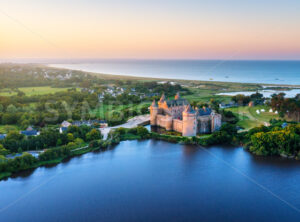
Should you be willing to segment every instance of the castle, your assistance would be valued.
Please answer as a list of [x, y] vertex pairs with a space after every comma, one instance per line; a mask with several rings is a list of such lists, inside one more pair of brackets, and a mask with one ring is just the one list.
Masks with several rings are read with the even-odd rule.
[[182, 133], [182, 136], [195, 136], [199, 133], [203, 134], [207, 133], [211, 133], [216, 131], [220, 129], [221, 125], [221, 115], [216, 113], [210, 108], [202, 107], [204, 108], [198, 109], [199, 108], [193, 109], [187, 100], [180, 97], [179, 93], [177, 93], [174, 100], [166, 100], [164, 93], [161, 97], [158, 104], [154, 101], [150, 107], [150, 122], [151, 126], [159, 126], [171, 131], [171, 130], [176, 131]]

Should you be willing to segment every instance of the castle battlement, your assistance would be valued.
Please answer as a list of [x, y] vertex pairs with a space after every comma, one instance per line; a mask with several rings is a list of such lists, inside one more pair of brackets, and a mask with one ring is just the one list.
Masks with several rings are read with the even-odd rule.
[[208, 108], [193, 109], [187, 100], [180, 97], [179, 93], [177, 93], [174, 100], [167, 100], [164, 94], [161, 97], [157, 104], [154, 100], [150, 108], [150, 124], [153, 126], [159, 126], [164, 128], [167, 130], [171, 130], [179, 132], [184, 136], [194, 136], [198, 133], [211, 133], [220, 129], [221, 125], [221, 115], [214, 112], [212, 109]]

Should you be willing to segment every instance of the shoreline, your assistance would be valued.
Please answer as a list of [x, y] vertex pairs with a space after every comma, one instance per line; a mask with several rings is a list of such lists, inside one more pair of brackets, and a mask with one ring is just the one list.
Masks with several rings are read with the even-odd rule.
[[[167, 135], [162, 134], [158, 137], [153, 136], [158, 133], [150, 132], [151, 137], [144, 139], [136, 136], [131, 138], [127, 138], [119, 141], [118, 143], [113, 143], [112, 141], [108, 141], [111, 143], [107, 146], [99, 147], [95, 147], [86, 146], [88, 147], [77, 148], [76, 150], [72, 150], [73, 154], [69, 156], [59, 157], [55, 159], [46, 161], [41, 161], [28, 168], [15, 172], [4, 172], [0, 173], [0, 182], [5, 181], [10, 178], [15, 176], [19, 173], [21, 173], [28, 170], [32, 170], [36, 169], [40, 167], [44, 167], [53, 165], [57, 165], [63, 162], [64, 160], [69, 159], [89, 153], [94, 152], [104, 152], [113, 148], [118, 145], [122, 142], [129, 141], [141, 141], [152, 140], [163, 141], [171, 144], [190, 145], [206, 149], [215, 146], [229, 146], [233, 148], [237, 148], [241, 147], [244, 151], [249, 153], [255, 157], [260, 157], [260, 155], [251, 152], [242, 144], [238, 145], [218, 144], [206, 146], [198, 144], [190, 143], [185, 143], [174, 141], [170, 141], [166, 138], [163, 137]], [[293, 160], [298, 162], [299, 160], [295, 158], [291, 158], [290, 156], [278, 155], [280, 156], [261, 156], [266, 158], [277, 158], [283, 160]], [[170, 136], [173, 137], [179, 137], [183, 138], [192, 139], [188, 137], [176, 136]]]
[[[109, 77], [116, 78], [126, 78], [140, 80], [146, 80], [167, 81], [189, 82], [194, 81], [192, 82], [207, 83], [212, 83], [243, 84], [259, 85], [266, 86], [270, 86], [291, 87], [296, 87], [294, 88], [300, 87], [300, 83], [298, 84], [283, 84], [275, 83], [255, 82], [245, 82], [233, 81], [211, 80], [187, 79], [184, 79], [184, 77], [180, 78], [176, 78], [156, 77], [152, 77], [139, 75], [129, 74], [116, 74], [97, 71], [91, 71], [85, 70], [81, 68], [71, 68], [60, 66], [56, 66], [57, 64], [43, 63], [45, 64], [36, 64], [39, 65], [43, 65], [49, 68], [61, 69], [66, 70], [70, 70], [79, 71], [91, 74], [92, 75]], [[78, 63], [73, 63], [76, 64]]]
[[189, 79], [191, 80], [175, 78], [153, 77], [148, 77], [133, 75], [126, 75], [114, 74], [99, 72], [85, 71], [81, 69], [76, 69], [72, 68], [52, 66], [56, 64], [42, 63], [22, 63], [10, 62], [6, 62], [4, 63], [0, 63], [0, 67], [2, 65], [13, 65], [42, 67], [51, 69], [62, 70], [66, 71], [66, 70], [82, 72], [85, 73], [105, 79], [109, 79], [113, 80], [122, 78], [125, 80], [149, 81], [174, 81], [180, 83], [195, 83], [210, 84], [214, 83], [219, 84], [225, 84], [242, 85], [261, 86], [263, 90], [264, 86], [271, 87], [283, 87], [296, 88], [300, 88], [300, 83], [298, 84], [284, 84], [280, 83], [248, 82], [229, 81], [215, 80], [209, 80]]

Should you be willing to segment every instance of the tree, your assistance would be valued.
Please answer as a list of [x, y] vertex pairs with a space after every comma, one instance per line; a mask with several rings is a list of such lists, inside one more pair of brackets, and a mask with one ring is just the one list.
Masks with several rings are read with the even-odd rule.
[[142, 126], [138, 126], [137, 129], [137, 135], [141, 136], [142, 139], [146, 138], [149, 133], [149, 132], [146, 128]]
[[96, 129], [92, 129], [89, 133], [86, 134], [86, 140], [89, 141], [101, 139], [101, 135], [100, 131]]
[[238, 104], [243, 105], [247, 105], [251, 100], [250, 96], [246, 96], [242, 94], [238, 94], [238, 95], [232, 97], [232, 101], [233, 101]]
[[74, 141], [74, 137], [72, 133], [68, 133], [67, 136], [68, 142], [73, 142]]
[[17, 112], [17, 108], [12, 104], [11, 104], [7, 107], [6, 111], [9, 113], [16, 113]]
[[210, 104], [213, 110], [215, 110], [218, 114], [219, 112], [219, 103], [221, 102], [214, 100], [216, 99], [211, 99], [210, 102]]
[[16, 114], [12, 113], [4, 113], [2, 117], [2, 124], [7, 125], [8, 123], [8, 125], [12, 124], [16, 124], [17, 122], [17, 118]]
[[67, 147], [72, 148], [70, 147], [75, 147], [76, 145], [77, 144], [73, 142], [69, 142], [67, 145]]
[[250, 95], [251, 98], [254, 99], [259, 99], [263, 98], [263, 94], [262, 94], [258, 92], [255, 93]]
[[75, 144], [78, 145], [85, 143], [84, 142], [84, 140], [80, 138], [76, 138], [74, 141]]
[[25, 94], [25, 93], [21, 91], [18, 91], [17, 96], [21, 97], [26, 95]]
[[0, 155], [7, 155], [9, 153], [8, 150], [5, 149], [1, 143], [0, 146]]
[[222, 124], [220, 131], [224, 131], [231, 135], [236, 135], [237, 133], [237, 129], [235, 125], [229, 124], [224, 124], [223, 126]]
[[23, 139], [24, 137], [24, 135], [19, 133], [20, 132], [14, 131], [10, 131], [7, 135], [5, 139], [6, 140], [14, 140], [19, 141]]

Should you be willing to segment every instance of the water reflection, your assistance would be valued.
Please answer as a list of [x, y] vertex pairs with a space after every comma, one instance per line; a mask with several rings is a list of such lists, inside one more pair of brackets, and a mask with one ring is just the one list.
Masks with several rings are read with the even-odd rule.
[[[299, 162], [272, 157], [268, 158], [254, 156], [241, 148], [225, 147], [213, 147], [207, 148], [169, 143], [162, 141], [146, 140], [144, 141], [126, 141], [121, 143], [113, 149], [102, 152], [90, 153], [67, 160], [55, 166], [43, 167], [28, 171], [0, 183], [0, 215], [1, 221], [117, 221], [246, 221], [300, 221], [300, 214], [295, 209], [300, 207], [300, 183]], [[268, 189], [278, 197], [271, 195]], [[294, 209], [285, 203], [291, 204]], [[266, 189], [262, 189], [258, 184]]]

